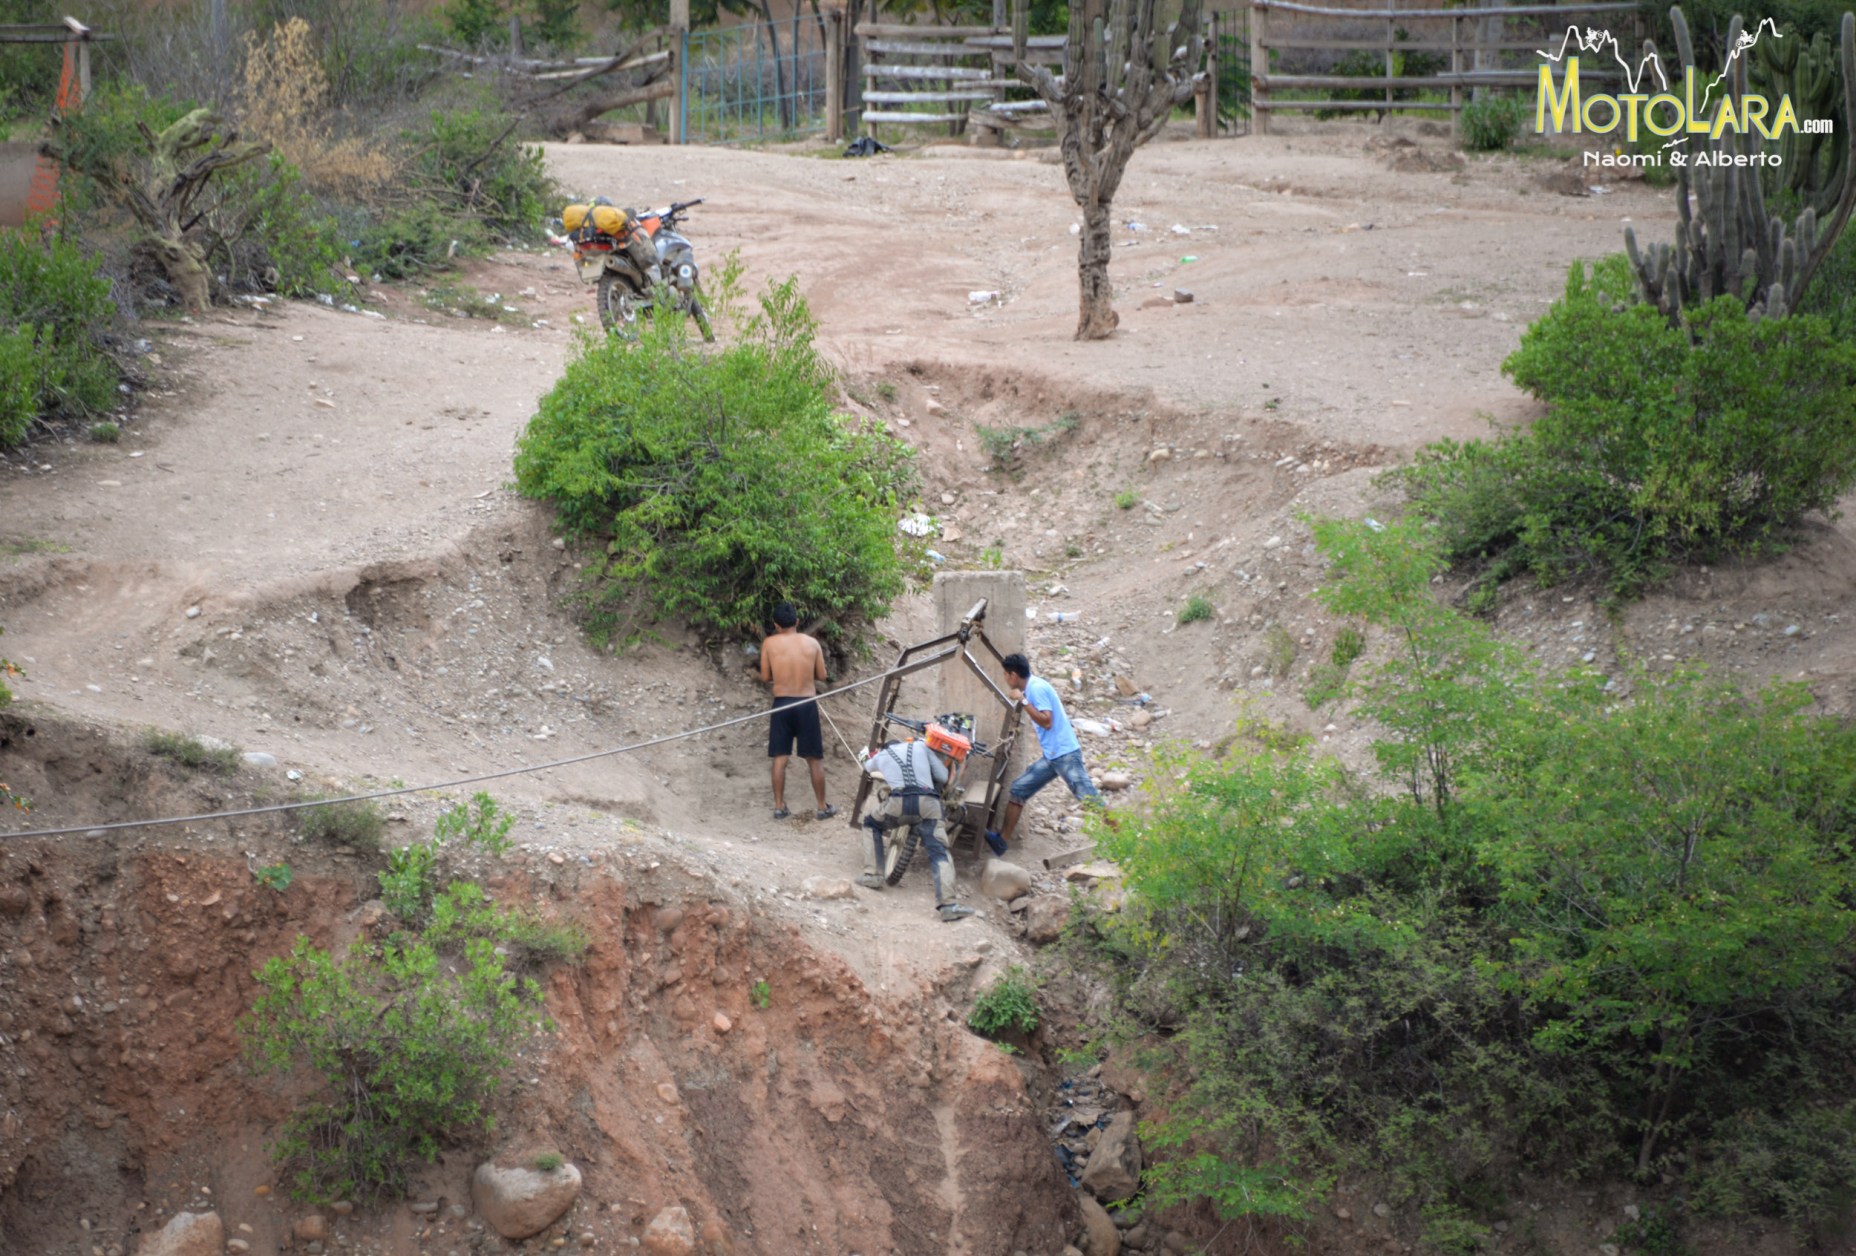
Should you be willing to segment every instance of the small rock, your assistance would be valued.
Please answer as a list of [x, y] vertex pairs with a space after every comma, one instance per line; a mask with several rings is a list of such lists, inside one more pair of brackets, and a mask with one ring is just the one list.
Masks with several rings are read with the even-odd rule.
[[1085, 1227], [1088, 1256], [1119, 1256], [1122, 1246], [1121, 1235], [1109, 1213], [1090, 1194], [1078, 1193], [1077, 1200]]
[[175, 1216], [158, 1232], [143, 1238], [137, 1250], [138, 1256], [220, 1256], [225, 1244], [224, 1224], [216, 1212], [184, 1212]]
[[927, 415], [934, 416], [944, 413], [946, 408], [939, 400], [929, 397], [924, 400], [923, 409]]
[[1150, 463], [1158, 463], [1172, 460], [1175, 452], [1169, 447], [1157, 447], [1150, 450], [1146, 460]]
[[326, 1219], [319, 1214], [309, 1214], [298, 1219], [292, 1226], [292, 1234], [298, 1242], [326, 1241], [329, 1237], [329, 1225]]
[[354, 1209], [353, 1203], [342, 1199], [330, 1205], [330, 1211], [339, 1216], [347, 1216], [353, 1213]]
[[[1099, 790], [1106, 792], [1119, 792], [1130, 788], [1133, 782], [1132, 776], [1126, 772], [1117, 770], [1104, 773], [1095, 782]], [[1137, 714], [1146, 714], [1144, 711]]]
[[1009, 902], [1030, 892], [1032, 880], [1031, 874], [1027, 869], [1005, 860], [989, 858], [984, 865], [980, 874], [979, 887], [982, 895]]
[[1388, 1218], [1392, 1212], [1388, 1204], [1381, 1202], [1373, 1205], [1372, 1211], [1375, 1216], [1382, 1219]]
[[1273, 550], [1281, 547], [1283, 543], [1283, 539], [1278, 535], [1273, 535], [1264, 542], [1263, 547], [1264, 550]]
[[1635, 1204], [1629, 1204], [1624, 1206], [1623, 1211], [1628, 1221], [1635, 1223], [1641, 1221], [1641, 1210], [1639, 1206]]
[[1797, 637], [1802, 631], [1799, 625], [1794, 624], [1787, 626], [1784, 630], [1783, 635], [1787, 637]]
[[201, 608], [197, 605], [187, 607], [185, 614], [186, 618], [191, 619], [198, 618], [201, 613]]
[[278, 762], [275, 756], [266, 752], [245, 752], [242, 757], [245, 764], [256, 767], [276, 767]]
[[1152, 713], [1144, 709], [1135, 711], [1129, 718], [1129, 726], [1137, 730], [1148, 728], [1153, 722], [1154, 718]]
[[240, 1238], [232, 1238], [226, 1242], [226, 1251], [237, 1256], [250, 1252], [251, 1248], [250, 1244], [247, 1240]]
[[671, 1206], [661, 1211], [652, 1219], [643, 1236], [642, 1247], [653, 1256], [693, 1256], [697, 1251], [697, 1236], [687, 1210], [681, 1206]]
[[1068, 896], [1052, 894], [1044, 894], [1032, 899], [1025, 911], [1026, 929], [1026, 939], [1035, 945], [1044, 945], [1057, 941], [1069, 921], [1071, 906]]
[[669, 1104], [679, 1103], [680, 1097], [679, 1092], [674, 1084], [667, 1082], [657, 1084], [656, 1092], [662, 1101]]
[[1189, 290], [1181, 289], [1176, 289], [1173, 294], [1174, 301], [1179, 304], [1189, 304], [1194, 302], [1195, 298], [1194, 293]]
[[480, 1215], [499, 1234], [508, 1239], [523, 1239], [543, 1231], [569, 1209], [581, 1190], [582, 1178], [579, 1169], [569, 1162], [546, 1174], [527, 1167], [504, 1167], [488, 1162], [478, 1167], [472, 1182], [472, 1198]]
[[802, 883], [801, 890], [807, 898], [831, 900], [855, 898], [855, 888], [849, 879], [818, 877], [807, 877]]
[[1116, 1203], [1130, 1198], [1138, 1191], [1143, 1162], [1142, 1151], [1135, 1129], [1135, 1118], [1133, 1112], [1125, 1111], [1116, 1115], [1105, 1129], [1081, 1176], [1081, 1185], [1105, 1203]]
[[715, 1032], [719, 1034], [728, 1034], [732, 1028], [732, 1021], [724, 1013], [718, 1012], [713, 1015], [711, 1024]]

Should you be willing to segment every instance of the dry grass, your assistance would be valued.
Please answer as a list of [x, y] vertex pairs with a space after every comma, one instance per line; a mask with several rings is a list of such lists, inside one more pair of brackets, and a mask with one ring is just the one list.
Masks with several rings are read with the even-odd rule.
[[245, 131], [270, 142], [282, 157], [300, 170], [306, 183], [316, 191], [346, 199], [365, 200], [387, 184], [395, 169], [390, 154], [359, 136], [336, 138], [330, 106], [330, 85], [317, 56], [308, 23], [298, 16], [275, 26], [267, 40], [248, 34], [240, 104]]

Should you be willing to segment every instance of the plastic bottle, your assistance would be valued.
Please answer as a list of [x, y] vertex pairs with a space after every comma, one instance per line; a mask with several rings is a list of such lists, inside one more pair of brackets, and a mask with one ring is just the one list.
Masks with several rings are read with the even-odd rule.
[[1058, 624], [1075, 622], [1080, 619], [1080, 613], [1072, 611], [1054, 611], [1048, 613], [1047, 618], [1051, 623]]

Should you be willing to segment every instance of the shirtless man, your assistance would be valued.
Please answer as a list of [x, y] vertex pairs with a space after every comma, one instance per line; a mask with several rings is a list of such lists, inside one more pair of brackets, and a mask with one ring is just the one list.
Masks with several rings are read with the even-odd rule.
[[807, 762], [817, 803], [816, 817], [823, 821], [838, 813], [826, 800], [823, 764], [823, 743], [817, 701], [801, 702], [817, 696], [816, 682], [827, 679], [823, 650], [815, 638], [797, 632], [798, 615], [792, 603], [783, 602], [774, 610], [775, 634], [765, 639], [760, 651], [760, 677], [772, 685], [773, 701], [769, 740], [775, 820], [788, 818], [791, 814], [784, 801], [786, 767], [796, 741], [798, 755]]

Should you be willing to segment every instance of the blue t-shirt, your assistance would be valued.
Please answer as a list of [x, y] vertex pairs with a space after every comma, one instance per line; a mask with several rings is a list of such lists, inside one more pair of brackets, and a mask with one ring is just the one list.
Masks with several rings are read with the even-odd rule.
[[1080, 749], [1080, 745], [1055, 688], [1040, 676], [1029, 677], [1024, 689], [1026, 705], [1051, 713], [1050, 728], [1044, 728], [1033, 722], [1039, 743], [1045, 757], [1052, 760]]

